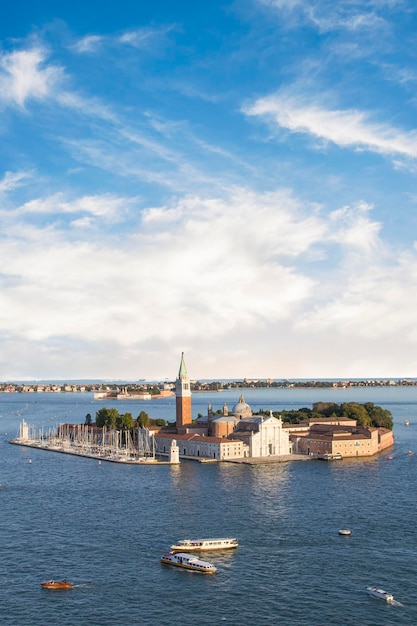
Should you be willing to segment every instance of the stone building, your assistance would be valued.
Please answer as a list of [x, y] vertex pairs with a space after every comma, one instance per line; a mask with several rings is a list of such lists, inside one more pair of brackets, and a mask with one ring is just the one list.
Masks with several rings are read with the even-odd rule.
[[313, 423], [307, 432], [292, 433], [290, 437], [293, 443], [293, 449], [295, 453], [319, 456], [340, 454], [343, 458], [372, 456], [390, 447], [394, 444], [393, 432], [385, 428], [360, 427], [356, 425], [356, 420], [350, 420], [350, 425], [342, 425], [319, 423]]
[[240, 440], [231, 440], [227, 438], [221, 437], [204, 436], [190, 433], [174, 435], [169, 433], [160, 432], [155, 435], [155, 440], [158, 452], [165, 454], [169, 452], [172, 438], [175, 438], [179, 451], [179, 455], [182, 457], [223, 460], [242, 458], [249, 456], [249, 451], [245, 443]]

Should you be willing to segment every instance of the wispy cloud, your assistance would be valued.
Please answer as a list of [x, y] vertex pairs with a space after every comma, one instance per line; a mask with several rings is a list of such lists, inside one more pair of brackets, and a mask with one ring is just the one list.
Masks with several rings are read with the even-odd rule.
[[322, 33], [338, 30], [342, 30], [351, 32], [377, 30], [388, 26], [386, 19], [377, 13], [401, 3], [401, 0], [392, 2], [388, 0], [379, 2], [375, 0], [361, 1], [350, 1], [342, 0], [338, 2], [331, 0], [258, 0], [260, 5], [279, 12], [287, 17], [289, 27], [294, 27], [304, 23], [308, 23]]
[[0, 194], [6, 192], [16, 189], [24, 185], [27, 180], [31, 178], [32, 174], [31, 172], [23, 171], [18, 172], [6, 172], [4, 176], [0, 181]]
[[72, 47], [76, 52], [81, 53], [94, 53], [98, 51], [102, 44], [106, 41], [105, 37], [98, 35], [88, 35], [78, 40]]
[[171, 32], [178, 30], [178, 27], [174, 25], [166, 25], [168, 26], [157, 28], [150, 28], [150, 27], [131, 30], [123, 33], [116, 40], [123, 44], [127, 44], [138, 49], [145, 49], [154, 48], [155, 46], [159, 46], [166, 40], [166, 36]]
[[70, 48], [79, 54], [90, 53], [97, 53], [105, 47], [110, 48], [114, 48], [120, 46], [129, 46], [138, 50], [156, 51], [167, 44], [167, 34], [179, 29], [176, 25], [172, 24], [155, 28], [147, 27], [132, 29], [110, 35], [90, 34], [76, 41]]
[[84, 214], [108, 220], [113, 222], [125, 219], [129, 209], [136, 200], [132, 198], [115, 197], [110, 194], [97, 195], [80, 197], [73, 200], [67, 200], [63, 192], [62, 192], [46, 198], [40, 198], [29, 201], [18, 207], [12, 212], [7, 212], [8, 217], [13, 216], [14, 219], [19, 216], [34, 214], [43, 215], [52, 215], [57, 216], [67, 214]]
[[349, 109], [345, 110], [329, 109], [305, 95], [300, 97], [284, 91], [259, 99], [242, 110], [249, 116], [264, 118], [274, 128], [286, 129], [292, 132], [305, 134], [325, 142], [331, 142], [341, 147], [367, 150], [390, 156], [397, 155], [412, 158], [417, 158], [417, 129], [407, 132], [383, 123], [372, 121], [370, 114], [359, 110]]

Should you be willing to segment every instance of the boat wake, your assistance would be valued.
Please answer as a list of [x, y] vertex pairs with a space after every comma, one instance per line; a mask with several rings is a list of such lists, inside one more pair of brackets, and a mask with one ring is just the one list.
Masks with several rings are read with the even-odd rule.
[[405, 606], [402, 603], [394, 599], [390, 604], [392, 605], [390, 606], [395, 606], [400, 607]]

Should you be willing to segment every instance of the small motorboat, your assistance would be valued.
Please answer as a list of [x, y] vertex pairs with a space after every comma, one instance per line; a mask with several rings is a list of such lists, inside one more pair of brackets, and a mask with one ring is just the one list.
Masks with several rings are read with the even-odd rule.
[[74, 587], [73, 586], [70, 582], [66, 580], [62, 581], [49, 580], [41, 583], [42, 588], [47, 589], [71, 589]]
[[339, 535], [346, 536], [350, 536], [351, 534], [351, 530], [347, 529], [342, 529], [338, 531], [339, 533]]
[[404, 423], [406, 426], [409, 426], [410, 423], [409, 420], [405, 420]]
[[175, 566], [205, 574], [213, 574], [217, 572], [217, 568], [212, 564], [202, 560], [192, 554], [171, 552], [168, 552], [161, 557], [161, 563], [167, 564]]
[[412, 456], [414, 454], [413, 451], [409, 450], [407, 453], [408, 456]]
[[393, 595], [381, 589], [379, 589], [375, 587], [367, 587], [367, 593], [371, 596], [389, 603], [393, 602], [394, 598]]

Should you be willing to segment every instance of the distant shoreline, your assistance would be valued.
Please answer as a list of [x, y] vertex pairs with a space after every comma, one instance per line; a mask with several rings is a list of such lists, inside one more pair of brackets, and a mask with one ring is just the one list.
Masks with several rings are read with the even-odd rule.
[[[28, 383], [0, 383], [0, 394], [43, 393], [53, 394], [60, 393], [87, 393], [104, 394], [101, 399], [152, 400], [175, 396], [172, 390], [175, 383], [118, 383], [64, 383], [60, 384], [44, 382]], [[411, 378], [400, 378], [398, 379], [354, 379], [350, 380], [342, 379], [316, 380], [296, 379], [292, 380], [254, 379], [219, 381], [195, 381], [191, 383], [191, 393], [221, 392], [233, 390], [262, 389], [296, 389], [317, 390], [330, 389], [341, 390], [363, 388], [402, 387], [417, 387], [417, 379]], [[150, 394], [152, 398], [140, 398], [141, 395]], [[160, 385], [160, 393], [155, 393]], [[121, 388], [125, 389], [122, 393]]]

